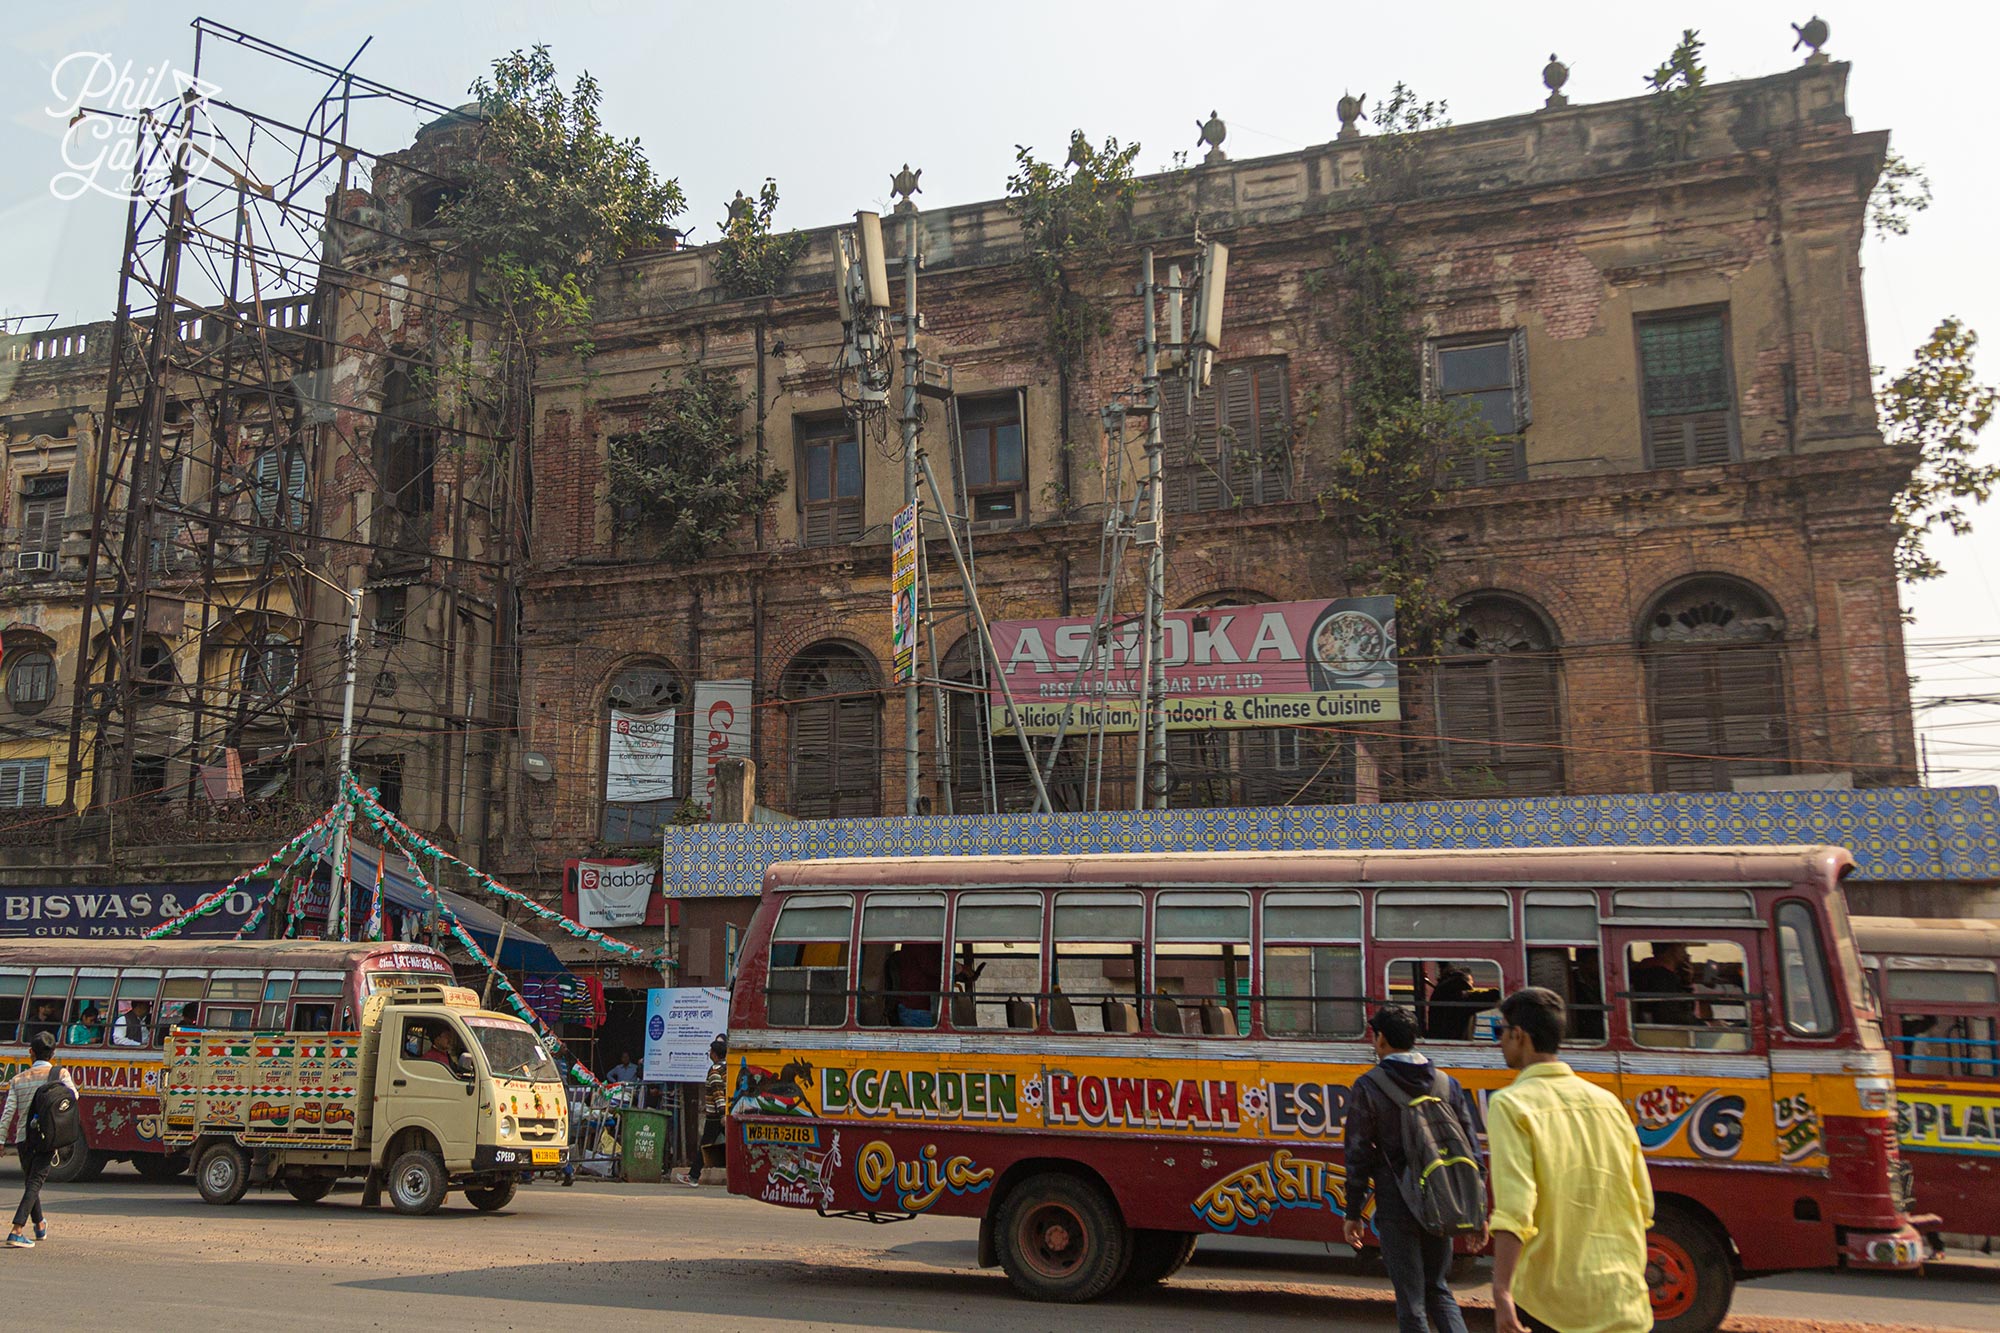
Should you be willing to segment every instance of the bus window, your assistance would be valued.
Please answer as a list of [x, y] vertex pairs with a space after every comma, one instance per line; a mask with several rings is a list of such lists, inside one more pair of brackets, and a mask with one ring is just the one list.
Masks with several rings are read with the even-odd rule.
[[847, 1017], [848, 955], [853, 913], [852, 899], [841, 897], [797, 897], [786, 903], [773, 930], [767, 986], [767, 1020], [774, 1026], [842, 1026]]
[[[1891, 1010], [1898, 1068], [1913, 1075], [1983, 1077], [2000, 1076], [2000, 1044], [1996, 1044], [1996, 1010], [2000, 1010], [2000, 979], [1991, 972], [1939, 967], [1909, 969], [1892, 966], [1886, 975], [1887, 997]], [[1949, 1011], [1970, 1008], [1985, 1009], [1984, 1015]]]
[[1364, 986], [1361, 956], [1361, 908], [1358, 894], [1343, 892], [1301, 892], [1271, 891], [1263, 898], [1263, 1024], [1268, 1035], [1326, 1039], [1359, 1037], [1364, 1030]]
[[167, 1035], [173, 1027], [200, 1028], [200, 1000], [207, 993], [208, 975], [201, 972], [170, 970], [163, 984], [155, 1042], [163, 1045]]
[[1782, 975], [1785, 1023], [1791, 1033], [1803, 1036], [1828, 1036], [1839, 1030], [1826, 958], [1816, 919], [1809, 905], [1793, 899], [1779, 904], [1776, 915], [1778, 951]]
[[75, 979], [73, 969], [40, 970], [34, 978], [30, 994], [27, 1019], [23, 1028], [23, 1040], [30, 1040], [44, 1032], [59, 1043], [65, 1035], [70, 991]]
[[80, 974], [75, 984], [71, 1005], [72, 1018], [63, 1037], [64, 1045], [84, 1047], [105, 1045], [115, 985], [115, 973], [103, 970], [91, 969]]
[[265, 983], [260, 1020], [260, 1025], [269, 1028], [284, 1028], [286, 1010], [293, 983], [292, 977], [273, 974]]
[[1500, 965], [1489, 959], [1399, 959], [1387, 964], [1388, 999], [1411, 1010], [1426, 1041], [1497, 1040], [1502, 979]]
[[256, 1003], [262, 995], [263, 979], [261, 974], [244, 972], [217, 972], [211, 981], [206, 1002], [202, 1010], [203, 1027], [224, 1030], [249, 1030], [255, 1026]]
[[1135, 1033], [1139, 1032], [1139, 990], [1142, 961], [1143, 900], [1138, 892], [1059, 892], [1054, 907], [1052, 929], [1054, 953], [1051, 963], [1050, 1027], [1057, 1031]]
[[1247, 892], [1229, 891], [1193, 892], [1164, 891], [1155, 896], [1151, 1027], [1162, 1035], [1245, 1036], [1248, 1022], [1239, 1022], [1237, 999], [1248, 991], [1249, 974], [1250, 902]]
[[336, 1010], [346, 985], [341, 979], [327, 977], [301, 977], [294, 983], [291, 1030], [325, 1032], [334, 1030], [336, 1023]]
[[0, 1043], [10, 1043], [20, 1039], [20, 1026], [27, 1007], [26, 1001], [29, 979], [27, 971], [0, 974]]
[[150, 1045], [155, 1024], [154, 1013], [161, 985], [160, 972], [128, 970], [119, 978], [109, 1044], [119, 1047], [145, 1047]]
[[943, 986], [945, 900], [942, 894], [900, 894], [870, 893], [864, 900], [857, 991], [857, 1019], [862, 1025], [926, 1028], [935, 1027]]
[[1376, 937], [1385, 940], [1446, 941], [1505, 941], [1513, 939], [1510, 898], [1505, 890], [1474, 889], [1437, 891], [1380, 890], [1375, 896]]
[[1625, 962], [1633, 1041], [1640, 1046], [1725, 1051], [1751, 1050], [1748, 972], [1744, 949], [1730, 941], [1667, 940], [1629, 946]]
[[1524, 915], [1528, 985], [1549, 989], [1564, 998], [1568, 1017], [1566, 1040], [1576, 1044], [1600, 1044], [1606, 1036], [1606, 1007], [1604, 1003], [1596, 894], [1586, 890], [1529, 891], [1525, 896]]
[[1037, 1026], [1042, 986], [1041, 957], [1043, 897], [1036, 893], [966, 892], [958, 897], [954, 928], [954, 960], [950, 1018], [955, 1029], [976, 1027], [1026, 1029]]

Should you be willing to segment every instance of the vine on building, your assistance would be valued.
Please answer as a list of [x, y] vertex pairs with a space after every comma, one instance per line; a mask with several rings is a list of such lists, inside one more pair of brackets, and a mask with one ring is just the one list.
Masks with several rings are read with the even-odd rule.
[[695, 563], [727, 541], [740, 523], [771, 504], [786, 489], [787, 473], [766, 470], [764, 453], [746, 450], [742, 422], [749, 405], [733, 375], [690, 367], [677, 385], [662, 385], [639, 429], [613, 435], [609, 441], [606, 475], [620, 537], [646, 541], [658, 558], [673, 564]]
[[773, 217], [779, 197], [775, 179], [767, 177], [753, 201], [739, 193], [721, 226], [722, 234], [710, 263], [718, 285], [731, 297], [746, 298], [776, 293], [809, 244], [809, 237], [797, 231], [774, 234]]

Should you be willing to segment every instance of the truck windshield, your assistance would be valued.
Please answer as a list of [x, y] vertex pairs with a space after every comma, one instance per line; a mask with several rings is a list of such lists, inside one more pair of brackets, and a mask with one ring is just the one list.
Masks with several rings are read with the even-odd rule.
[[531, 1030], [523, 1024], [500, 1020], [467, 1018], [467, 1022], [480, 1045], [495, 1077], [560, 1083], [557, 1066]]

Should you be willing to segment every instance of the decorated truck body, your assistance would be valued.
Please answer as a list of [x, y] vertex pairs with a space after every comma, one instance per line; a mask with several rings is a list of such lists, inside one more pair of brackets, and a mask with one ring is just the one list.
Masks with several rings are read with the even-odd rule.
[[385, 1188], [395, 1209], [412, 1215], [434, 1212], [453, 1188], [488, 1212], [507, 1206], [524, 1176], [561, 1170], [568, 1153], [567, 1102], [555, 1064], [532, 1030], [515, 1018], [483, 1010], [474, 991], [435, 983], [403, 983], [384, 988], [365, 1000], [359, 1031], [223, 1032], [177, 1029], [169, 1035], [161, 1094], [166, 1145], [189, 1154], [202, 1198], [217, 1205], [236, 1202], [252, 1184], [280, 1184], [302, 1202], [319, 1201], [344, 1177], [364, 1179], [364, 1204], [374, 1204]]

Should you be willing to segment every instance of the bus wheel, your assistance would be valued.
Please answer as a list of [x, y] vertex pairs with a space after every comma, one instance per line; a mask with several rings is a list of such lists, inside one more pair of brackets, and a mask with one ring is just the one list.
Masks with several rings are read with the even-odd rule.
[[285, 1187], [295, 1200], [308, 1204], [315, 1203], [325, 1198], [332, 1190], [335, 1183], [333, 1179], [322, 1177], [291, 1177], [284, 1182]]
[[85, 1143], [80, 1142], [70, 1147], [61, 1149], [55, 1154], [47, 1179], [51, 1183], [64, 1184], [91, 1179], [102, 1172], [104, 1163], [100, 1160], [94, 1173], [91, 1169], [93, 1155]]
[[1668, 1205], [1658, 1208], [1654, 1228], [1647, 1234], [1647, 1278], [1657, 1333], [1711, 1333], [1720, 1326], [1730, 1307], [1735, 1281], [1733, 1262], [1725, 1242], [1707, 1222]]
[[1131, 1257], [1124, 1281], [1126, 1288], [1137, 1289], [1162, 1282], [1174, 1275], [1187, 1263], [1194, 1250], [1197, 1238], [1194, 1233], [1141, 1229], [1133, 1229], [1131, 1233]]
[[234, 1204], [241, 1198], [247, 1189], [250, 1177], [250, 1163], [242, 1148], [232, 1143], [217, 1143], [203, 1151], [197, 1163], [195, 1174], [198, 1192], [205, 1202], [218, 1205]]
[[477, 1209], [488, 1212], [496, 1212], [506, 1207], [514, 1200], [518, 1181], [512, 1177], [506, 1177], [494, 1183], [481, 1186], [467, 1187], [464, 1191], [465, 1198]]
[[448, 1177], [444, 1162], [436, 1153], [422, 1148], [405, 1151], [396, 1158], [389, 1171], [388, 1182], [392, 1205], [398, 1212], [408, 1215], [423, 1215], [435, 1212], [442, 1204], [448, 1189]]
[[1104, 1294], [1122, 1278], [1131, 1253], [1127, 1230], [1114, 1205], [1097, 1186], [1068, 1175], [1051, 1173], [1034, 1177], [1017, 1186], [1006, 1199], [997, 1234], [1000, 1261], [1012, 1284], [1024, 1295], [1037, 1300], [1072, 1303], [1090, 1301]]
[[171, 1154], [141, 1153], [132, 1157], [132, 1165], [140, 1178], [153, 1182], [168, 1182], [176, 1179], [188, 1170], [189, 1163], [186, 1154]]

